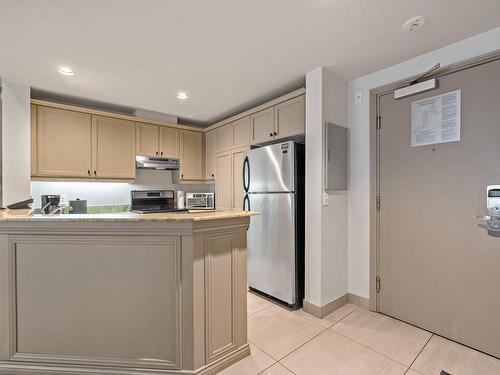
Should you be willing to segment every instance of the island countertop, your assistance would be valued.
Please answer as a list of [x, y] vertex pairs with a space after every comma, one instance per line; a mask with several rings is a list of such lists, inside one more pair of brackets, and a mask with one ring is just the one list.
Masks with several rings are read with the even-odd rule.
[[0, 222], [22, 222], [26, 221], [33, 222], [61, 221], [68, 222], [160, 222], [183, 221], [202, 221], [228, 219], [252, 216], [258, 214], [255, 212], [251, 212], [239, 210], [219, 210], [202, 212], [198, 211], [170, 213], [163, 213], [141, 214], [131, 212], [100, 214], [72, 214], [50, 215], [42, 215], [38, 214], [30, 215], [27, 210], [22, 210], [12, 211], [5, 209], [0, 211]]

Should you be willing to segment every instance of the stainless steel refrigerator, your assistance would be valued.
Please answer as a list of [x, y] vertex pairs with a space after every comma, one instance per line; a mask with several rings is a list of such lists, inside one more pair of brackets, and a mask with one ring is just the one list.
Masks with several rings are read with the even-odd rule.
[[250, 150], [246, 153], [243, 168], [243, 184], [245, 191], [244, 210], [257, 211], [260, 215], [252, 217], [247, 237], [248, 261], [248, 285], [251, 290], [267, 295], [292, 308], [301, 308], [304, 296], [304, 193], [305, 175], [304, 146], [290, 141]]

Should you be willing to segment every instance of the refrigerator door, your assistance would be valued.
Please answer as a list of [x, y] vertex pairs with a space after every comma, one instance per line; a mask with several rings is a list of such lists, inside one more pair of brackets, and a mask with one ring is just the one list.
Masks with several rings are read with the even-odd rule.
[[296, 300], [295, 245], [295, 193], [274, 193], [272, 194], [247, 194], [246, 209], [257, 211], [260, 215], [252, 217], [248, 233], [248, 285], [253, 288], [279, 299], [289, 304], [294, 304]]
[[263, 147], [247, 151], [245, 158], [243, 174], [245, 192], [289, 192], [294, 191], [295, 146], [294, 142], [285, 142], [282, 143]]

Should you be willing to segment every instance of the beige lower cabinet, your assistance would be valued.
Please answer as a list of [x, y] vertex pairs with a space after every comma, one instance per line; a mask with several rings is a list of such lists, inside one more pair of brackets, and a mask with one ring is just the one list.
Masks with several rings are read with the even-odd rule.
[[192, 181], [200, 181], [204, 180], [203, 159], [203, 133], [193, 131], [181, 130], [180, 133], [180, 158], [181, 164], [180, 168], [181, 180]]
[[42, 222], [26, 220], [0, 223], [0, 374], [16, 375], [39, 374], [149, 375], [214, 374], [251, 353], [247, 342], [246, 261], [246, 234], [249, 223], [249, 216], [235, 215], [205, 220], [132, 221], [128, 219], [108, 221], [68, 221], [63, 218], [48, 218]]
[[36, 112], [37, 119], [36, 128], [36, 158], [37, 168], [36, 175], [44, 177], [69, 177], [86, 178], [90, 177], [92, 166], [92, 124], [91, 115], [84, 113], [42, 106], [38, 106]]
[[245, 194], [243, 184], [243, 165], [246, 151], [250, 148], [246, 147], [232, 152], [233, 181], [232, 185], [233, 191], [233, 209], [243, 209], [243, 202]]
[[217, 154], [216, 161], [216, 207], [222, 209], [231, 209], [233, 206], [233, 181], [232, 158], [232, 154], [231, 150], [226, 152]]
[[92, 175], [96, 178], [125, 179], [135, 179], [136, 164], [135, 163], [135, 153], [136, 149], [135, 140], [135, 123], [131, 121], [117, 119], [101, 116], [92, 116], [92, 135], [93, 163]]

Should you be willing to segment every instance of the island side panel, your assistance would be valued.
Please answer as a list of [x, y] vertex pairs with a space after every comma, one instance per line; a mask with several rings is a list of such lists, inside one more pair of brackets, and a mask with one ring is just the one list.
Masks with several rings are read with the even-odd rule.
[[109, 365], [180, 369], [180, 237], [100, 236], [70, 236], [16, 235], [9, 238], [9, 249], [11, 261], [11, 273], [15, 274], [15, 305], [10, 308], [15, 317], [14, 360], [59, 363]]
[[11, 307], [10, 294], [11, 289], [10, 282], [11, 275], [9, 271], [10, 267], [8, 239], [8, 235], [2, 234], [0, 237], [0, 360], [9, 360], [11, 353], [11, 336], [10, 327], [11, 323], [10, 314]]

